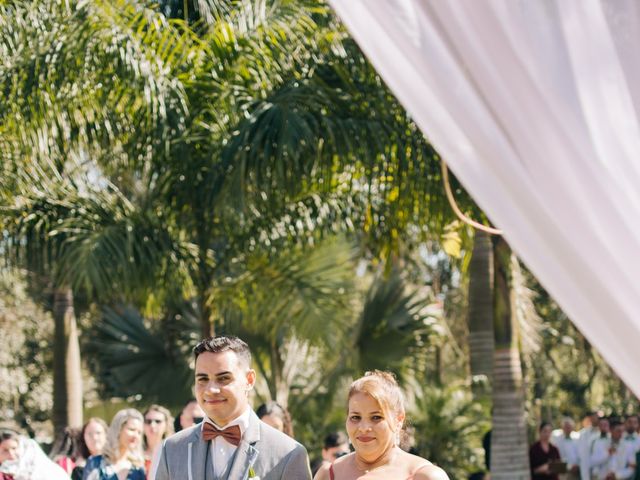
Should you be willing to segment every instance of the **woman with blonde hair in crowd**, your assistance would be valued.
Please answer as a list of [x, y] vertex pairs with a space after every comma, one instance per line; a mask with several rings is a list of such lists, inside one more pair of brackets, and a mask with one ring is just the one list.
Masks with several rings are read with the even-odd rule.
[[392, 373], [377, 371], [368, 372], [362, 377], [353, 382], [348, 393], [348, 409], [346, 427], [354, 452], [336, 459], [333, 463], [323, 466], [314, 477], [315, 480], [353, 480], [362, 479], [373, 480], [377, 479], [412, 480], [448, 480], [448, 476], [443, 470], [420, 457], [404, 451], [398, 446], [405, 418], [405, 411], [403, 395]]
[[112, 421], [107, 432], [107, 439], [103, 454], [90, 457], [86, 465], [83, 475], [83, 480], [146, 480], [142, 443], [143, 416], [137, 409], [125, 409], [117, 412]]
[[145, 469], [149, 475], [151, 465], [156, 453], [161, 445], [163, 440], [174, 433], [173, 424], [173, 419], [168, 409], [159, 405], [153, 404], [146, 409], [143, 415], [144, 419], [144, 447]]

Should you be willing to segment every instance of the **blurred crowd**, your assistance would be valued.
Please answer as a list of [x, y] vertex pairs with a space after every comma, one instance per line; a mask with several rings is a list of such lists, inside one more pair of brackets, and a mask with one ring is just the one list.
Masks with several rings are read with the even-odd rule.
[[[205, 415], [195, 399], [190, 399], [175, 417], [163, 406], [151, 405], [142, 412], [129, 408], [118, 411], [108, 425], [102, 418], [90, 417], [81, 428], [66, 428], [58, 437], [47, 455], [35, 441], [9, 429], [0, 429], [0, 480], [116, 480], [121, 477], [130, 480], [144, 480], [153, 478], [153, 460], [165, 438], [176, 432], [202, 422]], [[556, 427], [547, 421], [540, 423], [536, 442], [531, 445], [529, 452], [532, 480], [640, 480], [640, 423], [638, 415], [616, 416], [605, 416], [600, 412], [588, 412], [582, 420], [580, 430], [572, 418], [564, 417]], [[350, 451], [348, 439], [344, 432], [334, 432], [326, 436], [323, 447], [311, 464], [313, 473]], [[259, 406], [256, 413], [262, 421], [290, 436], [294, 436], [292, 422], [288, 411], [274, 401]], [[490, 436], [486, 445], [487, 470], [490, 470]], [[478, 473], [469, 478], [488, 479], [490, 475]]]
[[[152, 473], [153, 460], [165, 438], [176, 432], [202, 422], [205, 415], [195, 399], [190, 399], [174, 417], [168, 409], [159, 405], [150, 405], [143, 413], [131, 407], [118, 411], [108, 425], [103, 419], [96, 417], [89, 418], [81, 428], [67, 428], [58, 436], [47, 455], [36, 441], [9, 429], [0, 429], [0, 480], [116, 480], [121, 477], [130, 480], [144, 480], [153, 478]], [[259, 406], [255, 413], [263, 421], [293, 438], [293, 428], [291, 418], [287, 410], [274, 401]], [[323, 450], [312, 463], [312, 468], [315, 472], [325, 462], [330, 462], [349, 452], [348, 438], [344, 432], [334, 432], [325, 437]]]
[[538, 431], [538, 439], [530, 448], [529, 454], [533, 480], [640, 480], [640, 424], [638, 415], [634, 414], [621, 417], [615, 415], [605, 416], [600, 412], [592, 411], [584, 416], [581, 429], [577, 431], [575, 421], [569, 417], [563, 418], [555, 430], [550, 422], [541, 422]]

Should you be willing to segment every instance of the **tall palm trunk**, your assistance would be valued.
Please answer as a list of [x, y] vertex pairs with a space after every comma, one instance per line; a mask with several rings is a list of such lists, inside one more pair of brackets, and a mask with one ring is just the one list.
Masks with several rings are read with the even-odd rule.
[[502, 236], [493, 238], [494, 254], [494, 330], [495, 346], [493, 376], [493, 426], [491, 446], [491, 479], [496, 480], [530, 480], [530, 474], [524, 411], [524, 395], [522, 381], [522, 374], [518, 344], [518, 329], [515, 314], [515, 292], [512, 286], [512, 262], [517, 261]]
[[54, 296], [53, 314], [55, 323], [54, 336], [54, 366], [53, 420], [56, 439], [66, 426], [81, 427], [83, 422], [82, 378], [81, 373], [80, 351], [78, 333], [73, 303], [73, 292], [69, 287], [55, 289]]
[[[476, 400], [486, 399], [490, 396], [493, 373], [494, 340], [493, 323], [493, 247], [489, 234], [479, 230], [475, 234], [471, 261], [469, 267], [468, 314], [470, 369], [471, 376], [476, 380], [472, 384], [473, 393]], [[483, 377], [486, 381], [477, 381]]]

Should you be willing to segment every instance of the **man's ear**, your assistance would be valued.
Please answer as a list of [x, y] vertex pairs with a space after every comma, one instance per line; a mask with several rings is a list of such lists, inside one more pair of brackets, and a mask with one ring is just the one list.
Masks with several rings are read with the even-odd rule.
[[255, 370], [251, 369], [247, 370], [247, 374], [246, 379], [247, 377], [248, 390], [252, 389], [254, 387], [256, 380], [256, 374]]

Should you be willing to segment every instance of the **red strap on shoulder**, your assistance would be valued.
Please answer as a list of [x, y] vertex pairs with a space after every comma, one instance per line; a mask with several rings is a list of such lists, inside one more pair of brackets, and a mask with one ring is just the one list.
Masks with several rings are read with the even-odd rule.
[[329, 473], [330, 477], [330, 480], [335, 480], [334, 472], [333, 469], [333, 465], [330, 465]]

